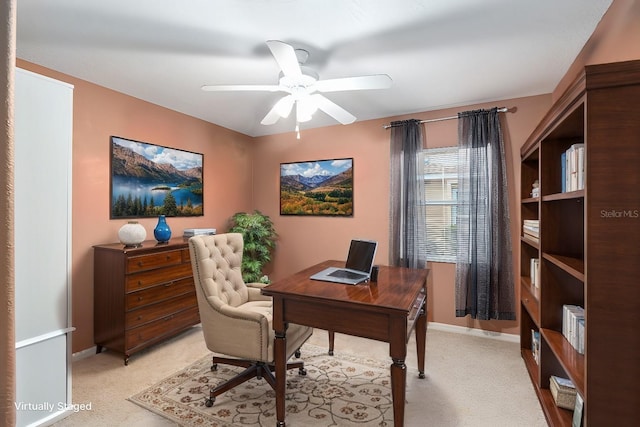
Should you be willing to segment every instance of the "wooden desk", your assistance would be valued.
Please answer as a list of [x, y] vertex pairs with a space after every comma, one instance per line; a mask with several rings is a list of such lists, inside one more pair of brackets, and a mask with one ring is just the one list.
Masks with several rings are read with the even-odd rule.
[[277, 426], [285, 427], [286, 345], [286, 331], [288, 322], [381, 341], [388, 342], [392, 361], [390, 368], [394, 417], [394, 426], [403, 426], [406, 385], [406, 369], [405, 360], [409, 335], [415, 327], [417, 345], [419, 377], [424, 378], [425, 345], [426, 337], [426, 315], [425, 310], [427, 269], [414, 269], [380, 266], [377, 283], [367, 283], [353, 286], [310, 280], [311, 275], [329, 266], [344, 266], [344, 262], [334, 261], [325, 261], [272, 284], [263, 289], [263, 294], [273, 297], [273, 326], [275, 333], [274, 351], [276, 382], [276, 404]]

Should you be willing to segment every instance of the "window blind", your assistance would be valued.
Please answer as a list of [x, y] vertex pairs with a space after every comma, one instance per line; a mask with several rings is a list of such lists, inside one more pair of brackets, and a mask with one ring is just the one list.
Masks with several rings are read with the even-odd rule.
[[426, 233], [424, 245], [427, 249], [427, 257], [428, 261], [447, 262], [455, 262], [457, 241], [456, 236], [456, 215], [458, 184], [458, 147], [429, 148], [424, 150], [424, 173], [426, 224]]

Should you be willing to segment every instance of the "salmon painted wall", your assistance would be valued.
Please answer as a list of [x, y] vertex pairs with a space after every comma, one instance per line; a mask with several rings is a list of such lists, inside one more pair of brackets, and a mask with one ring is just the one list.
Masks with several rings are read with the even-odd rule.
[[[183, 228], [200, 227], [213, 227], [221, 230], [227, 228], [228, 218], [239, 210], [248, 210], [252, 208], [251, 153], [251, 138], [223, 128], [57, 72], [19, 60], [18, 66], [74, 85], [73, 133], [72, 236], [72, 322], [76, 330], [73, 335], [73, 353], [94, 346], [93, 324], [93, 245], [118, 242], [117, 231], [127, 220], [109, 220], [109, 174], [110, 136], [114, 135], [149, 143], [192, 151], [204, 154], [204, 217], [167, 218], [174, 236], [181, 236]], [[148, 239], [153, 240], [153, 230], [158, 220], [147, 218], [139, 221], [146, 229]]]
[[[376, 239], [379, 243], [376, 263], [388, 264], [389, 196], [389, 147], [390, 131], [382, 128], [392, 120], [411, 118], [425, 119], [454, 116], [460, 111], [506, 105], [512, 112], [502, 114], [507, 159], [512, 217], [514, 250], [518, 249], [519, 223], [516, 202], [519, 198], [516, 181], [519, 176], [519, 148], [550, 106], [550, 94], [458, 108], [419, 113], [389, 119], [358, 122], [348, 126], [339, 125], [320, 129], [302, 130], [300, 141], [292, 133], [256, 138], [254, 153], [256, 161], [254, 165], [254, 206], [273, 219], [279, 238], [270, 273], [272, 278], [277, 279], [325, 259], [345, 259], [350, 239], [356, 237]], [[339, 158], [352, 157], [354, 161], [354, 216], [349, 218], [279, 216], [279, 168], [281, 163]], [[455, 317], [454, 300], [455, 265], [448, 263], [432, 263], [431, 279], [429, 285], [429, 321], [510, 333], [518, 333], [518, 321], [478, 321]], [[426, 146], [431, 148], [457, 145], [457, 120], [448, 120], [424, 125]]]
[[[514, 260], [519, 256], [519, 186], [515, 185], [520, 175], [520, 148], [554, 100], [558, 99], [585, 65], [640, 59], [640, 0], [615, 0], [586, 44], [552, 94], [548, 95], [416, 114], [376, 121], [362, 122], [351, 125], [304, 131], [300, 142], [294, 138], [293, 133], [259, 138], [255, 148], [256, 160], [254, 175], [255, 206], [272, 216], [280, 235], [277, 252], [272, 267], [271, 276], [276, 279], [320, 260], [328, 258], [344, 259], [348, 242], [353, 235], [374, 238], [380, 242], [380, 248], [376, 258], [378, 263], [386, 263], [388, 256], [388, 150], [389, 132], [380, 127], [392, 120], [411, 118], [424, 119], [453, 116], [459, 111], [496, 106], [506, 106], [516, 111], [503, 115], [503, 130], [507, 149]], [[332, 158], [335, 157], [354, 157], [354, 215], [352, 219], [279, 217], [278, 184], [279, 162], [285, 162]], [[518, 322], [498, 321], [475, 321], [454, 316], [454, 295], [455, 265], [445, 263], [433, 263], [429, 286], [429, 320], [454, 325], [518, 334]], [[457, 137], [457, 124], [455, 120], [426, 124], [425, 129], [427, 147], [455, 145]], [[516, 278], [519, 274], [519, 263], [514, 261]]]
[[[277, 252], [269, 274], [276, 279], [322, 259], [331, 258], [344, 259], [348, 240], [353, 236], [376, 238], [380, 243], [377, 261], [385, 264], [388, 257], [388, 151], [389, 131], [382, 129], [382, 125], [392, 120], [411, 117], [425, 119], [449, 116], [466, 109], [506, 106], [516, 110], [504, 115], [503, 123], [508, 157], [514, 260], [517, 255], [518, 213], [519, 186], [514, 185], [519, 176], [519, 148], [554, 100], [559, 96], [583, 65], [640, 58], [640, 3], [636, 0], [615, 0], [595, 32], [553, 94], [436, 111], [313, 130], [304, 130], [298, 142], [291, 133], [254, 139], [199, 120], [18, 59], [18, 66], [74, 85], [72, 288], [73, 292], [73, 324], [77, 329], [73, 336], [73, 352], [93, 347], [93, 278], [92, 245], [117, 241], [117, 231], [124, 221], [110, 220], [108, 202], [109, 136], [113, 135], [203, 153], [205, 162], [205, 216], [198, 218], [168, 220], [175, 234], [188, 227], [213, 227], [226, 231], [228, 218], [237, 211], [247, 211], [257, 208], [272, 216], [280, 236]], [[355, 177], [354, 218], [314, 218], [280, 217], [278, 199], [279, 163], [284, 162], [353, 156]], [[453, 317], [454, 264], [434, 263], [429, 286], [429, 317], [431, 321], [517, 334], [517, 322], [494, 321], [478, 322]], [[455, 121], [426, 124], [427, 147], [454, 145], [457, 133]], [[141, 221], [151, 237], [155, 221], [146, 219]]]

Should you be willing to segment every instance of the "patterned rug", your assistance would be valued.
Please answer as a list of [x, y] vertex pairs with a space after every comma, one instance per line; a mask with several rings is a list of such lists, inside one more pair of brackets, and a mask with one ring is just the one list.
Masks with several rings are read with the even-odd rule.
[[[296, 368], [288, 372], [286, 394], [286, 426], [389, 426], [393, 424], [393, 413], [388, 362], [340, 354], [329, 356], [326, 348], [305, 344], [302, 349], [302, 356], [307, 372], [306, 376], [299, 376]], [[253, 379], [217, 397], [213, 407], [205, 407], [205, 399], [209, 394], [209, 389], [241, 372], [242, 368], [220, 365], [215, 373], [211, 371], [211, 357], [208, 356], [128, 399], [133, 402], [183, 426], [211, 426], [220, 427], [243, 426], [272, 426], [276, 424], [274, 392], [265, 380]]]

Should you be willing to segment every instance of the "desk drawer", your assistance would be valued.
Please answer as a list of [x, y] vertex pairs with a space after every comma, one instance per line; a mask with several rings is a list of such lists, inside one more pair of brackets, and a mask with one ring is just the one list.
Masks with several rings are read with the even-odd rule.
[[199, 322], [199, 314], [197, 306], [178, 313], [164, 317], [153, 322], [130, 330], [125, 333], [125, 341], [126, 349], [129, 350], [147, 343], [162, 340], [166, 335], [171, 335], [183, 329]]
[[192, 288], [191, 292], [163, 302], [146, 306], [126, 312], [126, 329], [134, 328], [146, 323], [178, 313], [188, 308], [197, 307], [197, 302], [195, 292]]
[[172, 250], [163, 252], [138, 256], [134, 256], [127, 259], [127, 264], [126, 273], [132, 273], [149, 270], [151, 269], [173, 265], [177, 265], [183, 263], [183, 255], [182, 250]]
[[188, 277], [168, 282], [161, 284], [135, 292], [126, 294], [126, 310], [131, 310], [136, 308], [166, 300], [187, 293], [192, 293], [195, 291], [194, 282], [192, 277]]
[[192, 268], [190, 264], [182, 264], [148, 271], [139, 273], [131, 274], [126, 277], [126, 292], [131, 292], [150, 287], [157, 284], [168, 283], [180, 279], [192, 276]]

